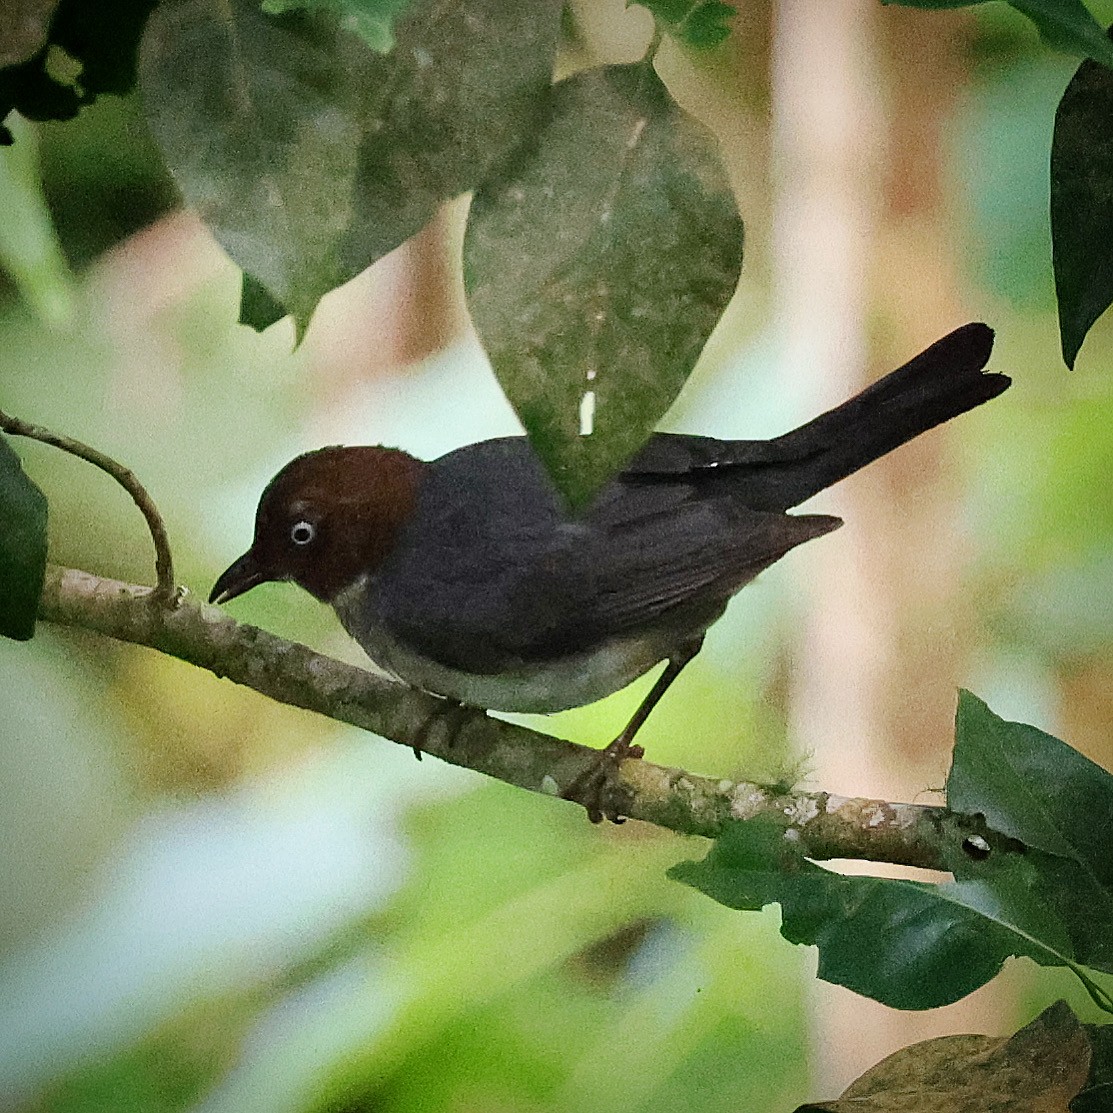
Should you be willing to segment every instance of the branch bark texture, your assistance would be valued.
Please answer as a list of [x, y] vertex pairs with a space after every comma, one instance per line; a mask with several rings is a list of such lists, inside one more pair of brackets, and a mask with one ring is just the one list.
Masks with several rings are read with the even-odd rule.
[[[179, 597], [168, 602], [151, 589], [95, 576], [78, 570], [50, 566], [40, 606], [40, 617], [47, 622], [90, 630], [113, 639], [149, 647], [253, 689], [277, 701], [322, 714], [525, 789], [557, 796], [593, 764], [599, 751], [493, 718], [476, 709], [448, 715], [443, 700], [236, 621], [218, 608]], [[948, 848], [974, 840], [994, 840], [979, 821], [936, 807], [797, 791], [749, 782], [710, 778], [640, 760], [626, 760], [620, 771], [621, 814], [686, 834], [717, 838], [732, 821], [773, 816], [785, 827], [785, 836], [813, 859], [850, 858], [942, 869]]]

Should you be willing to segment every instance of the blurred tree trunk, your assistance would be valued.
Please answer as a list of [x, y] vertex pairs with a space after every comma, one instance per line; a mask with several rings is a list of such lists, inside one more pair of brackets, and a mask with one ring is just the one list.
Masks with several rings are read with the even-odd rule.
[[1061, 697], [1060, 703], [1063, 737], [1092, 760], [1109, 769], [1113, 764], [1113, 664], [1107, 652], [1076, 655], [1059, 663], [1056, 672]]
[[446, 346], [459, 334], [466, 320], [457, 257], [458, 204], [444, 206], [424, 229], [358, 277], [325, 298], [318, 309], [306, 341], [311, 354], [320, 404], [326, 410], [343, 399], [350, 387], [416, 363]]
[[[962, 15], [879, 7], [873, 0], [780, 0], [774, 46], [774, 105], [777, 245], [776, 296], [788, 342], [785, 374], [813, 382], [815, 412], [838, 403], [967, 319], [944, 175], [944, 134], [965, 80]], [[813, 781], [831, 791], [909, 800], [942, 783], [948, 766], [957, 684], [963, 665], [962, 542], [948, 461], [949, 428], [926, 435], [824, 495], [822, 510], [845, 516], [848, 527], [801, 554], [813, 606], [798, 658], [791, 716], [795, 741], [810, 756]], [[902, 1045], [943, 1032], [994, 1030], [998, 992], [990, 988], [955, 1006], [926, 1015], [895, 1012], [842, 990], [816, 983], [814, 1092], [832, 1096], [862, 1070]]]

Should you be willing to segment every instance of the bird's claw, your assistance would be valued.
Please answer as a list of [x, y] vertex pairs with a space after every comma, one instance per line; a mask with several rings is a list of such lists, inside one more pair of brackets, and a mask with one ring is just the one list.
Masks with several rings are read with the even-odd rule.
[[562, 798], [572, 800], [583, 805], [591, 822], [596, 825], [606, 819], [615, 824], [623, 824], [627, 818], [620, 814], [619, 801], [615, 801], [619, 769], [625, 759], [641, 759], [645, 751], [640, 745], [632, 744], [620, 738], [601, 751], [584, 772], [571, 782], [561, 794]]
[[435, 725], [442, 720], [446, 723], [446, 748], [450, 749], [454, 746], [465, 720], [473, 709], [458, 701], [444, 698], [425, 719], [416, 732], [410, 744], [416, 758], [420, 760], [431, 738]]

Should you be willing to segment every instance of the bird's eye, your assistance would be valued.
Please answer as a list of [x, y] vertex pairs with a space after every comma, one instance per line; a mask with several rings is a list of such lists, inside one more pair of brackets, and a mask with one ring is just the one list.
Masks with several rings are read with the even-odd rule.
[[290, 534], [291, 541], [296, 545], [303, 546], [308, 544], [313, 541], [316, 535], [316, 528], [312, 523], [305, 520], [300, 520], [291, 527]]

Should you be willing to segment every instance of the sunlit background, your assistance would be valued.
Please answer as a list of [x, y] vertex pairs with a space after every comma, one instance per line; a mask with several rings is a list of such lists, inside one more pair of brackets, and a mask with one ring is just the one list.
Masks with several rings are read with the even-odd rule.
[[[1020, 961], [966, 1003], [910, 1017], [814, 981], [815, 957], [778, 937], [776, 910], [740, 916], [663, 877], [666, 867], [706, 847], [639, 824], [593, 829], [579, 809], [412, 756], [402, 747], [264, 699], [155, 653], [44, 625], [30, 644], [0, 643], [0, 1108], [33, 1111], [655, 1111], [786, 1111], [811, 1098], [835, 1096], [852, 1077], [894, 1048], [938, 1032], [1013, 1030], [1059, 995], [1090, 1015], [1066, 980]], [[740, 290], [666, 427], [725, 436], [770, 436], [814, 415], [966, 320], [987, 319], [998, 331], [993, 366], [1016, 380], [1007, 395], [814, 500], [848, 526], [792, 555], [742, 594], [642, 733], [651, 759], [713, 775], [792, 780], [838, 792], [930, 801], [946, 774], [956, 686], [970, 686], [1000, 714], [1041, 725], [1108, 766], [1113, 762], [1113, 324], [1098, 323], [1072, 374], [1059, 360], [1047, 215], [1047, 162], [1055, 105], [1078, 61], [1040, 45], [1027, 22], [1002, 3], [931, 14], [858, 0], [743, 0], [726, 48], [696, 61], [665, 45], [659, 66], [679, 100], [719, 134], [747, 228], [747, 258]], [[386, 442], [428, 456], [518, 427], [467, 327], [456, 276], [463, 205], [326, 302], [297, 353], [288, 321], [258, 335], [236, 324], [239, 275], [197, 221], [175, 209], [135, 103], [106, 98], [74, 123], [17, 128], [17, 145], [0, 151], [0, 406], [100, 447], [136, 471], [166, 514], [181, 580], [198, 596], [245, 546], [262, 484], [295, 453], [328, 442]], [[27, 470], [51, 499], [51, 560], [122, 579], [151, 582], [151, 547], [134, 506], [105, 476], [44, 446], [17, 443]], [[328, 611], [290, 585], [269, 585], [230, 606], [236, 616], [356, 662], [362, 659]], [[562, 67], [635, 58], [649, 35], [644, 11], [585, 0], [574, 6]], [[542, 729], [601, 745], [614, 735], [645, 690], [645, 682], [598, 705], [539, 722]]]

